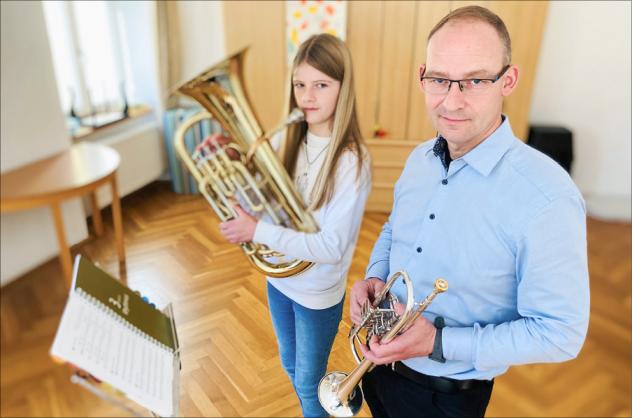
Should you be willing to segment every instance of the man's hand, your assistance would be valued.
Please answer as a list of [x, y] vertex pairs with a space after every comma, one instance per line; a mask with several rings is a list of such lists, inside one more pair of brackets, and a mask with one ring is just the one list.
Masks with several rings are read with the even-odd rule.
[[361, 322], [361, 312], [362, 306], [367, 299], [372, 303], [376, 294], [385, 286], [385, 282], [377, 278], [370, 278], [368, 279], [359, 281], [354, 284], [351, 291], [350, 300], [350, 314], [352, 322], [357, 325]]
[[252, 241], [256, 229], [257, 219], [247, 213], [238, 205], [233, 205], [234, 210], [237, 212], [237, 218], [224, 222], [220, 224], [220, 231], [222, 234], [229, 242], [237, 244]]
[[[366, 359], [378, 365], [384, 364], [388, 364], [410, 358], [426, 356], [432, 352], [436, 333], [436, 329], [432, 323], [421, 315], [404, 333], [397, 336], [387, 344], [380, 344], [377, 336], [373, 336], [369, 343], [370, 349], [364, 345], [359, 346]], [[396, 311], [400, 314], [403, 310], [403, 305], [398, 304]]]

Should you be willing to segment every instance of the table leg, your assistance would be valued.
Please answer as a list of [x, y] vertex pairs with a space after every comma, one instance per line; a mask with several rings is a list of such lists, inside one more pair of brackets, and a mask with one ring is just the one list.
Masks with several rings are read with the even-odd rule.
[[114, 226], [114, 230], [117, 244], [117, 249], [119, 261], [119, 270], [120, 280], [125, 283], [126, 281], [126, 265], [124, 245], [124, 240], [122, 218], [120, 202], [116, 178], [116, 172], [112, 174], [111, 186], [112, 194], [112, 213]]
[[59, 203], [53, 203], [51, 206], [58, 240], [59, 250], [59, 257], [64, 275], [68, 288], [70, 288], [72, 281], [72, 263], [70, 250], [67, 244], [64, 228], [62, 215]]
[[101, 213], [98, 203], [97, 198], [96, 189], [90, 193], [90, 200], [92, 212], [92, 216], [93, 224], [96, 236], [101, 236], [103, 233], [103, 225]]

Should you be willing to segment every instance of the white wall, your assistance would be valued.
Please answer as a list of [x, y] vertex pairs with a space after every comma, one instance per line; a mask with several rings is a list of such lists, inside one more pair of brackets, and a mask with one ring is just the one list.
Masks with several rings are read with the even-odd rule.
[[590, 215], [603, 218], [630, 220], [631, 166], [631, 2], [571, 2], [551, 1], [534, 86], [530, 120], [533, 124], [552, 124], [564, 126], [573, 131], [575, 157], [572, 170], [573, 177], [586, 199]]
[[181, 40], [182, 49], [181, 53], [182, 63], [181, 75], [183, 80], [189, 80], [207, 68], [225, 57], [224, 23], [222, 2], [218, 1], [205, 2], [201, 1], [179, 1], [177, 5], [181, 34]]
[[[17, 2], [1, 1], [1, 50], [0, 165], [0, 171], [5, 172], [65, 150], [71, 145], [58, 97], [42, 7], [39, 2]], [[4, 284], [57, 254], [58, 250], [53, 221], [49, 210], [42, 208], [26, 212], [1, 214], [0, 249], [1, 257], [0, 274], [0, 283]], [[86, 238], [87, 234], [84, 211], [79, 198], [63, 204], [62, 208], [68, 242], [72, 245]]]
[[[91, 135], [87, 141], [94, 142], [109, 146], [119, 153], [121, 160], [117, 173], [119, 195], [124, 196], [137, 190], [160, 177], [165, 172], [167, 165], [162, 136], [155, 114], [151, 113], [137, 119], [129, 121], [121, 126], [113, 126], [105, 132], [98, 133]], [[111, 192], [110, 187], [102, 187], [97, 192], [97, 200], [101, 209], [111, 203]], [[88, 214], [92, 212], [87, 196], [84, 200], [84, 208]]]

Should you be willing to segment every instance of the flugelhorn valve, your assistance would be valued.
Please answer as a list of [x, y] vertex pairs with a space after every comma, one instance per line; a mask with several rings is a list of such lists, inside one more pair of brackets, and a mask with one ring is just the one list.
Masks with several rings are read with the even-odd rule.
[[[335, 371], [324, 376], [321, 380], [318, 390], [319, 401], [325, 410], [334, 417], [351, 417], [357, 414], [361, 407], [363, 400], [363, 395], [359, 384], [363, 376], [376, 365], [365, 358], [360, 359], [354, 342], [359, 340], [358, 334], [362, 328], [370, 328], [367, 332], [367, 341], [371, 335], [377, 335], [382, 343], [387, 343], [400, 334], [406, 331], [439, 293], [445, 292], [448, 288], [448, 283], [445, 279], [439, 278], [435, 280], [432, 292], [418, 304], [414, 303], [412, 282], [406, 272], [400, 271], [390, 277], [383, 289], [378, 294], [373, 303], [363, 306], [363, 317], [359, 326], [353, 326], [350, 332], [349, 338], [353, 355], [359, 364], [351, 373], [347, 374], [343, 372]], [[394, 309], [395, 301], [391, 299], [391, 309], [382, 309], [378, 306], [386, 299], [389, 291], [396, 279], [402, 277], [407, 289], [407, 298], [405, 310], [401, 315], [396, 315]]]

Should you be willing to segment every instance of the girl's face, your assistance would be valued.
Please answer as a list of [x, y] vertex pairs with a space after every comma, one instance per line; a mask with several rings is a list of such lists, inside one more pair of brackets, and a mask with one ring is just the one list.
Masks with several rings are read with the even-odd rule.
[[293, 87], [294, 97], [297, 104], [304, 112], [309, 131], [318, 136], [330, 136], [333, 123], [340, 86], [340, 82], [330, 77], [308, 64], [304, 62], [297, 67], [293, 75]]

